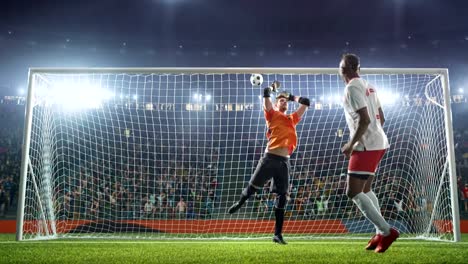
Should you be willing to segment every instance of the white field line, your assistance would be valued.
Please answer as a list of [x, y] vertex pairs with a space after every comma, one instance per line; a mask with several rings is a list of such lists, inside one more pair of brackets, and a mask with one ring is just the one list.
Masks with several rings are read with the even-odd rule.
[[[51, 241], [23, 241], [19, 242], [15, 241], [0, 241], [0, 244], [18, 244], [16, 245], [24, 244], [274, 244], [270, 241], [247, 240], [231, 241], [233, 240], [225, 241], [212, 241], [208, 240], [200, 241], [179, 241], [181, 240], [173, 241], [169, 240], [163, 241], [117, 241], [104, 241], [100, 240], [92, 241], [64, 241], [55, 240]], [[365, 244], [367, 241], [315, 241], [293, 240], [288, 240], [290, 246], [304, 244], [311, 245], [318, 244], [316, 245], [327, 244], [327, 245], [334, 244], [338, 245], [343, 244]], [[439, 245], [443, 244], [464, 245], [468, 245], [468, 242], [459, 242], [455, 243], [451, 242], [438, 242], [430, 241], [408, 240], [399, 240], [394, 243], [401, 244], [428, 244]]]

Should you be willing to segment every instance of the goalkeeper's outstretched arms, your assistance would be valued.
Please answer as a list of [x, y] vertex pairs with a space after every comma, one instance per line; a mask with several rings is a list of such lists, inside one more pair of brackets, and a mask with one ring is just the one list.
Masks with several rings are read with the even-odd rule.
[[300, 105], [296, 112], [299, 117], [302, 117], [305, 112], [310, 106], [310, 100], [308, 98], [304, 97], [295, 96], [295, 101], [297, 101]]
[[263, 107], [266, 112], [269, 112], [273, 107], [273, 105], [270, 98], [272, 92], [276, 92], [279, 88], [280, 84], [278, 81], [274, 81], [269, 87], [264, 88], [263, 99]]
[[310, 106], [310, 101], [309, 99], [305, 97], [295, 96], [288, 92], [285, 92], [285, 91], [276, 96], [279, 97], [287, 98], [289, 102], [290, 101], [294, 101], [299, 103], [300, 105], [298, 109], [297, 108], [296, 112], [300, 119], [301, 118], [305, 112]]

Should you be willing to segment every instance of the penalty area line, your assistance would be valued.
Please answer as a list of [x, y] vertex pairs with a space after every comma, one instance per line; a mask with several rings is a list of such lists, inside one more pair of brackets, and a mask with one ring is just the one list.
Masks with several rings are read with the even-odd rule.
[[[99, 241], [101, 240], [93, 241], [50, 241], [42, 240], [40, 241], [0, 241], [0, 244], [69, 244], [275, 244], [271, 241], [260, 241], [256, 240], [248, 241], [244, 240], [238, 241], [193, 241], [186, 241], [174, 240], [160, 241], [162, 240], [154, 241]], [[289, 245], [299, 245], [303, 244], [310, 245], [333, 244], [338, 245], [345, 244], [360, 244], [367, 243], [364, 241], [304, 241], [288, 240]], [[438, 245], [448, 243], [456, 245], [468, 245], [468, 242], [456, 242], [458, 243], [441, 241], [440, 242], [432, 241], [404, 240], [400, 240], [395, 242], [399, 244], [431, 244]]]

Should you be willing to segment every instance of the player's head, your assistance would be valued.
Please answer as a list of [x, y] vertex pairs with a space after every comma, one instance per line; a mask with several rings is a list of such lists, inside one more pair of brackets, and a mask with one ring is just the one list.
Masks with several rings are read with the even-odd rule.
[[346, 53], [348, 54], [343, 54], [340, 62], [339, 69], [340, 74], [344, 79], [348, 78], [349, 79], [355, 77], [360, 69], [360, 60], [358, 56], [354, 54]]
[[280, 112], [285, 113], [288, 109], [288, 95], [284, 93], [281, 93], [276, 96], [275, 108], [276, 107]]

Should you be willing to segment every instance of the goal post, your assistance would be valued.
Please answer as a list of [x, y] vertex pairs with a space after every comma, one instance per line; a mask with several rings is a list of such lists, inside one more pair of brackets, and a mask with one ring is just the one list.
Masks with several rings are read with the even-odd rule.
[[[276, 80], [281, 81], [282, 89], [311, 99], [311, 106], [297, 126], [298, 148], [291, 158], [290, 186], [284, 231], [286, 237], [309, 238], [337, 237], [366, 238], [375, 230], [345, 195], [346, 161], [339, 149], [349, 137], [341, 102], [344, 85], [335, 68], [32, 68], [29, 73], [17, 222], [17, 240], [68, 238], [164, 239], [223, 238], [231, 239], [268, 237], [273, 233], [274, 219], [272, 208], [275, 194], [270, 194], [265, 186], [234, 215], [225, 212], [239, 198], [266, 146], [266, 126], [262, 112], [261, 88]], [[373, 189], [378, 196], [383, 216], [402, 232], [402, 237], [460, 242], [460, 226], [448, 73], [448, 69], [363, 68], [360, 75], [375, 86], [386, 115], [385, 130], [391, 144], [377, 171]], [[263, 86], [253, 86], [249, 80], [252, 73], [263, 74]], [[295, 111], [297, 105], [290, 103], [289, 112]]]

